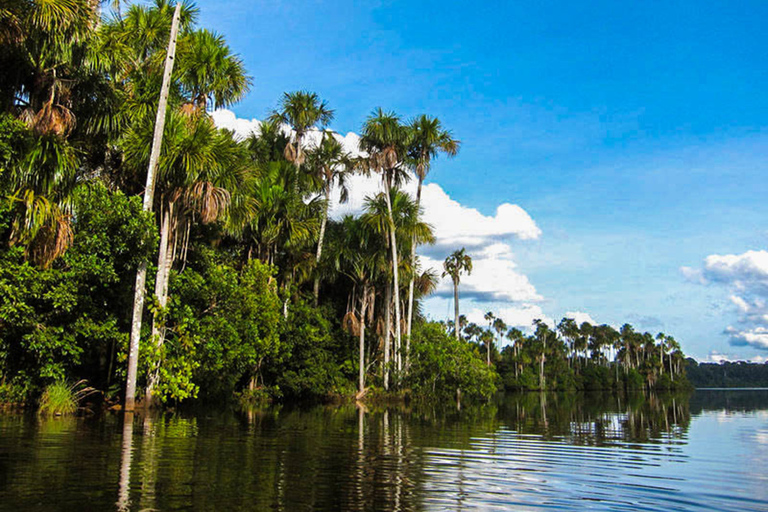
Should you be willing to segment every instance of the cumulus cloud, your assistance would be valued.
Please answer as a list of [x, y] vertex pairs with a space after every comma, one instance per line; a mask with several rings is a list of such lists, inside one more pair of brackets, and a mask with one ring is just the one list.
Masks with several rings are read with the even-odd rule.
[[[460, 291], [461, 297], [483, 302], [497, 302], [501, 301], [520, 302], [536, 302], [543, 300], [526, 276], [517, 269], [517, 265], [514, 261], [512, 252], [508, 245], [501, 243], [493, 243], [488, 246], [479, 248], [468, 252], [473, 261], [473, 270], [471, 275], [461, 275]], [[446, 277], [441, 280], [435, 295], [448, 298], [453, 297], [453, 285], [450, 277]], [[441, 276], [443, 269], [443, 260], [426, 256], [422, 256], [421, 261], [423, 268], [431, 268]]]
[[[464, 247], [473, 259], [473, 273], [462, 277], [460, 293], [472, 309], [467, 315], [471, 320], [484, 325], [482, 306], [478, 303], [492, 303], [495, 314], [509, 325], [529, 330], [535, 319], [540, 319], [554, 327], [555, 321], [545, 313], [541, 306], [543, 298], [517, 264], [510, 244], [537, 239], [543, 234], [534, 220], [521, 206], [507, 202], [498, 206], [492, 214], [487, 215], [452, 198], [439, 184], [433, 182], [425, 185], [422, 191], [422, 204], [424, 220], [434, 228], [436, 243], [432, 246], [420, 248], [422, 268], [431, 268], [440, 276], [443, 270], [443, 259], [455, 250]], [[337, 219], [348, 214], [356, 215], [363, 211], [365, 197], [377, 195], [382, 189], [381, 180], [378, 176], [353, 175], [348, 182], [350, 197], [347, 203], [341, 204], [339, 190], [333, 190], [331, 200], [331, 217]], [[233, 112], [221, 109], [211, 115], [218, 126], [232, 130], [241, 139], [260, 132], [261, 122], [256, 119], [240, 119]], [[334, 134], [348, 153], [360, 155], [358, 135], [351, 132], [344, 135]], [[439, 298], [453, 298], [453, 288], [450, 278], [441, 278], [436, 294]], [[309, 148], [320, 142], [321, 132], [315, 130], [307, 133], [304, 144]], [[565, 314], [580, 323], [584, 321], [597, 324], [589, 314], [577, 311]], [[414, 197], [417, 184], [414, 178], [403, 188]]]
[[739, 255], [711, 255], [706, 258], [702, 276], [709, 281], [728, 284], [741, 291], [757, 293], [761, 295], [768, 295], [768, 251], [748, 251]]
[[751, 250], [742, 254], [712, 255], [705, 258], [703, 267], [699, 270], [681, 266], [682, 275], [690, 281], [702, 284], [712, 284], [727, 287], [730, 292], [729, 299], [739, 317], [739, 327], [729, 326], [724, 331], [729, 337], [731, 344], [735, 346], [748, 346], [762, 350], [768, 350], [768, 251], [760, 250]]
[[[506, 323], [508, 327], [515, 327], [528, 332], [532, 331], [533, 321], [539, 319], [551, 326], [555, 325], [554, 319], [545, 314], [540, 305], [534, 304], [523, 304], [523, 305], [497, 309], [494, 312], [495, 317], [500, 318]], [[487, 326], [487, 321], [483, 318], [486, 312], [478, 308], [473, 308], [466, 314], [468, 321], [473, 322], [481, 326]]]
[[592, 325], [599, 325], [599, 323], [593, 319], [589, 313], [577, 311], [569, 311], [565, 313], [564, 317], [573, 319], [578, 325], [580, 325], [585, 322], [586, 322]]
[[747, 359], [737, 357], [732, 354], [726, 354], [715, 351], [710, 351], [706, 358], [699, 361], [701, 363], [719, 363], [745, 361], [762, 364], [768, 361], [768, 357], [757, 355]]

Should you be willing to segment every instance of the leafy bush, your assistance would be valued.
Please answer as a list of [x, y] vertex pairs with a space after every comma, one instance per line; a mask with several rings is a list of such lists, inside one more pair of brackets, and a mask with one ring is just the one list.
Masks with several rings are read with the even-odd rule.
[[411, 358], [412, 366], [407, 382], [416, 396], [447, 398], [455, 395], [459, 388], [463, 397], [474, 398], [488, 398], [495, 392], [498, 376], [492, 367], [487, 366], [482, 356], [468, 343], [448, 335], [440, 324], [430, 322], [415, 326], [411, 347], [412, 351]]

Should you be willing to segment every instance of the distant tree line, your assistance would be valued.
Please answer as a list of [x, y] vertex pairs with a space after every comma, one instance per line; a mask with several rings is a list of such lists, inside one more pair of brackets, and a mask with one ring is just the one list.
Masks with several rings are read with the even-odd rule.
[[[629, 324], [625, 324], [618, 330], [608, 325], [593, 325], [585, 321], [580, 325], [570, 318], [563, 318], [554, 328], [539, 320], [534, 321], [533, 332], [527, 335], [517, 327], [510, 328], [491, 311], [484, 315], [487, 325], [483, 326], [468, 322], [465, 316], [460, 316], [459, 329], [466, 340], [485, 352], [487, 364], [496, 366], [503, 388], [509, 390], [548, 390], [667, 389], [681, 389], [689, 387], [685, 371], [685, 358], [679, 343], [671, 336], [661, 333], [638, 332]], [[447, 332], [455, 332], [454, 322], [443, 324]]]
[[752, 387], [768, 387], [768, 363], [753, 363], [744, 361], [715, 363], [699, 363], [692, 358], [687, 358], [685, 362], [688, 379], [695, 388], [713, 388]]

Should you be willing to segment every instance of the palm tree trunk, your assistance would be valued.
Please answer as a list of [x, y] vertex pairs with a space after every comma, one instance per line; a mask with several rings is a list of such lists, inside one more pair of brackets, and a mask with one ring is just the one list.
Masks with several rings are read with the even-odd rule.
[[361, 317], [359, 339], [359, 388], [358, 397], [361, 399], [365, 388], [365, 319], [368, 297], [368, 286], [366, 283], [363, 287], [363, 292], [361, 302]]
[[[395, 307], [395, 349], [399, 357], [401, 339], [401, 319], [399, 293], [399, 275], [398, 270], [399, 262], [397, 250], [396, 236], [392, 208], [390, 193], [389, 181], [387, 178], [386, 183], [387, 189], [385, 193], [389, 219], [392, 259], [394, 290], [393, 291], [395, 299], [394, 303]], [[398, 372], [402, 365], [398, 364]], [[396, 356], [398, 363], [400, 360]]]
[[391, 312], [392, 292], [392, 285], [388, 279], [385, 288], [385, 297], [384, 312], [385, 316], [384, 329], [384, 373], [383, 377], [385, 390], [389, 390], [389, 375], [390, 353]]
[[[172, 202], [162, 210], [161, 221], [161, 235], [155, 287], [155, 295], [158, 300], [159, 309], [153, 315], [152, 334], [151, 338], [159, 352], [164, 342], [164, 329], [159, 318], [163, 313], [167, 304], [168, 294], [168, 284], [171, 266], [173, 262], [173, 256], [170, 241], [172, 229], [172, 218], [174, 214], [174, 203]], [[152, 407], [154, 400], [153, 394], [159, 379], [159, 368], [161, 363], [159, 360], [154, 362], [148, 376], [148, 381], [145, 396], [145, 407]]]
[[[181, 3], [177, 1], [172, 22], [158, 107], [146, 183], [143, 205], [143, 211], [151, 211], [154, 199], [155, 175], [159, 161], [167, 107], [171, 75], [173, 69], [181, 7]], [[140, 338], [144, 301], [147, 261], [141, 262], [137, 271], [133, 309], [133, 313], [128, 363], [128, 372], [126, 386], [125, 411], [133, 411], [135, 406], [135, 396], [138, 367], [139, 344]]]
[[[416, 253], [416, 237], [414, 233], [412, 237], [411, 250], [411, 264], [414, 270], [414, 274], [411, 277], [409, 284], [407, 321], [406, 334], [406, 344], [405, 365], [407, 371], [410, 361], [410, 341], [412, 330], [413, 310], [415, 275]], [[423, 180], [423, 179], [420, 175], [419, 178], [416, 196], [416, 209], [418, 213], [420, 210], [420, 202]]]
[[456, 341], [460, 339], [459, 318], [459, 297], [458, 282], [455, 280], [453, 280], [454, 288], [454, 328]]
[[330, 182], [327, 182], [325, 189], [325, 196], [326, 202], [319, 235], [316, 256], [315, 277], [313, 289], [314, 295], [314, 304], [316, 308], [318, 304], [319, 295], [320, 277], [317, 270], [321, 256], [328, 217], [330, 196]]

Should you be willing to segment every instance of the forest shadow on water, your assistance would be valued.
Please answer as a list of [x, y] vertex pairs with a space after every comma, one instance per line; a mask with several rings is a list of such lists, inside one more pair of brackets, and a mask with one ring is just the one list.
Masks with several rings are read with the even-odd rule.
[[[701, 446], [724, 442], [736, 457], [740, 453], [766, 454], [768, 392], [706, 392], [687, 395], [544, 394], [540, 393], [506, 394], [487, 404], [458, 408], [454, 405], [397, 407], [315, 406], [147, 415], [109, 415], [99, 418], [43, 418], [27, 415], [0, 416], [0, 510], [455, 510], [585, 508], [604, 510], [714, 509], [759, 510], [768, 507], [764, 475], [766, 466], [738, 469], [731, 460], [713, 460]], [[725, 411], [735, 422], [711, 421]], [[706, 429], [707, 437], [697, 434], [697, 421]], [[733, 429], [754, 434], [733, 438]]]

